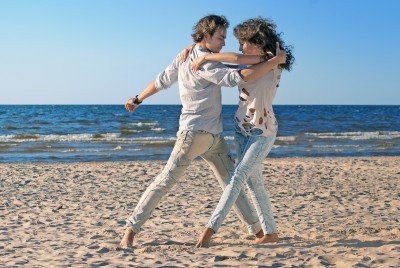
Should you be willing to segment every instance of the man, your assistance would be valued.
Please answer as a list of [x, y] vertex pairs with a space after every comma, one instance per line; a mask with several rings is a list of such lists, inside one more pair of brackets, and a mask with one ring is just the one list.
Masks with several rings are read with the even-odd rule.
[[[234, 163], [229, 154], [229, 150], [222, 135], [221, 98], [221, 86], [234, 87], [240, 82], [257, 78], [279, 63], [279, 59], [275, 57], [249, 69], [241, 70], [230, 69], [221, 63], [209, 62], [204, 64], [202, 70], [196, 73], [190, 67], [192, 60], [207, 53], [218, 53], [225, 44], [226, 32], [229, 24], [224, 16], [209, 15], [199, 20], [194, 28], [193, 39], [196, 44], [190, 52], [189, 57], [181, 63], [179, 54], [167, 68], [136, 97], [128, 99], [125, 105], [126, 109], [131, 112], [135, 110], [143, 100], [163, 89], [169, 88], [172, 84], [178, 81], [182, 108], [176, 142], [170, 157], [164, 169], [148, 187], [139, 201], [132, 215], [127, 221], [127, 227], [120, 245], [124, 247], [132, 246], [135, 235], [140, 231], [140, 227], [147, 221], [161, 199], [172, 187], [182, 175], [191, 162], [198, 156], [202, 157], [210, 166], [222, 188], [225, 187], [228, 176], [234, 169]], [[245, 194], [241, 192], [234, 206], [240, 220], [246, 224], [249, 231], [259, 237], [264, 235], [254, 209]]]

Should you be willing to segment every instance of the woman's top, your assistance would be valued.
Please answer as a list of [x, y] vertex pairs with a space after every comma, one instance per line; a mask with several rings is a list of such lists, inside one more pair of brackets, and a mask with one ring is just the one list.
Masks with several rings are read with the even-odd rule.
[[[267, 137], [276, 134], [278, 126], [272, 106], [272, 103], [278, 87], [282, 70], [278, 67], [277, 67], [265, 75], [255, 80], [239, 84], [238, 88], [239, 90], [239, 106], [235, 115], [236, 126], [248, 136], [263, 136]], [[240, 66], [241, 69], [248, 68], [245, 66]]]

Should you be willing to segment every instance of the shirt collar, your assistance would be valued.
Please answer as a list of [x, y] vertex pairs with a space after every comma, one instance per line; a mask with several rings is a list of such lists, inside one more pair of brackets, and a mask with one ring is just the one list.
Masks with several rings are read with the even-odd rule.
[[211, 53], [211, 51], [209, 49], [201, 47], [199, 44], [196, 44], [197, 49], [202, 52], [207, 52]]

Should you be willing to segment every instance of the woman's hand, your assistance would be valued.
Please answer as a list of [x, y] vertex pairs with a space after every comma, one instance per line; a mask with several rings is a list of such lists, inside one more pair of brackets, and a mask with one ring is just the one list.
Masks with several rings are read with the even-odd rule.
[[276, 56], [278, 57], [280, 65], [281, 64], [287, 63], [286, 62], [286, 54], [285, 50], [281, 50], [279, 44], [279, 42], [276, 42]]
[[[272, 52], [268, 51], [267, 54], [268, 58], [267, 59], [269, 59], [275, 56]], [[263, 60], [261, 61], [264, 61], [266, 59]]]
[[191, 69], [194, 71], [197, 71], [200, 66], [206, 61], [206, 55], [204, 55], [202, 56], [197, 58], [193, 61], [191, 65]]
[[193, 49], [195, 45], [196, 44], [192, 44], [182, 50], [179, 55], [179, 62], [181, 63], [185, 62], [188, 56]]

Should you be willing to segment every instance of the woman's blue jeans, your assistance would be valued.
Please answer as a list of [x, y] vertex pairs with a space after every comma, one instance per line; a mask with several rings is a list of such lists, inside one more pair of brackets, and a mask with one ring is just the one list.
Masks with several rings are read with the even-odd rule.
[[273, 233], [277, 233], [276, 225], [271, 208], [271, 204], [268, 193], [264, 186], [264, 181], [262, 175], [262, 161], [266, 158], [272, 147], [276, 138], [276, 134], [269, 137], [257, 136], [248, 136], [242, 133], [235, 132], [235, 140], [238, 159], [239, 161], [233, 173], [227, 183], [228, 183], [220, 199], [218, 204], [207, 225], [210, 228], [217, 232], [225, 218], [235, 202], [242, 188], [246, 183], [257, 212], [264, 234]]

